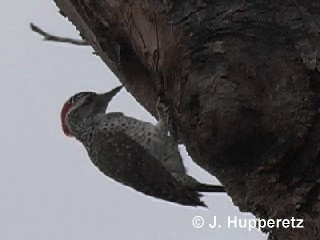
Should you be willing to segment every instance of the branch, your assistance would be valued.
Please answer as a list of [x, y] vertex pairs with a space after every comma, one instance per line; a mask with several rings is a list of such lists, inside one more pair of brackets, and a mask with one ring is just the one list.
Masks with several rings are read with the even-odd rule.
[[69, 38], [62, 37], [53, 35], [46, 32], [41, 29], [37, 26], [32, 23], [30, 23], [31, 30], [39, 34], [44, 37], [44, 41], [49, 41], [60, 42], [69, 43], [74, 45], [83, 46], [87, 46], [89, 45], [86, 40], [82, 40]]

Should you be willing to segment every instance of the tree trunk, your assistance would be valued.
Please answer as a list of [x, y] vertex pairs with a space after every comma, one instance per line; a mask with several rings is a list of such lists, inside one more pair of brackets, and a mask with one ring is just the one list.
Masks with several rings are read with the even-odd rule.
[[225, 187], [232, 200], [242, 211], [251, 212], [263, 219], [304, 219], [304, 228], [266, 228], [274, 239], [285, 240], [293, 239], [320, 240], [320, 117], [320, 65], [318, 61], [320, 54], [320, 1], [300, 0], [269, 1], [257, 0], [238, 1], [222, 0], [212, 1], [204, 0], [55, 0], [62, 13], [77, 27], [81, 34], [137, 100], [148, 110], [155, 115], [155, 104], [160, 94], [169, 107], [173, 128], [195, 162], [217, 177]]

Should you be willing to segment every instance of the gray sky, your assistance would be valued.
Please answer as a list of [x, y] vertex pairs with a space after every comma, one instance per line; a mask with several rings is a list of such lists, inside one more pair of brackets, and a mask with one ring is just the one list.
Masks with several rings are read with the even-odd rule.
[[[145, 196], [102, 175], [91, 163], [84, 148], [75, 139], [67, 138], [63, 135], [60, 125], [60, 111], [63, 104], [68, 97], [81, 90], [105, 91], [120, 84], [98, 57], [94, 56], [90, 47], [77, 47], [64, 44], [43, 42], [39, 36], [31, 32], [28, 25], [31, 21], [50, 32], [65, 36], [78, 37], [73, 25], [58, 14], [58, 10], [53, 1], [33, 0], [31, 1], [7, 1], [3, 3], [0, 11], [1, 39], [1, 54], [0, 63], [1, 85], [0, 106], [2, 111], [0, 129], [0, 154], [1, 158], [0, 177], [0, 240], [54, 240], [75, 239], [79, 240], [126, 239], [212, 239], [231, 240], [235, 239], [264, 240], [268, 237], [255, 230], [249, 232], [245, 229], [228, 229], [226, 224], [227, 216], [243, 218], [252, 218], [251, 214], [242, 214], [234, 207], [230, 198], [222, 194], [208, 194], [204, 199], [210, 210], [198, 208], [184, 207]], [[111, 104], [109, 111], [122, 111], [131, 116], [148, 121], [156, 122], [126, 91], [122, 91]], [[217, 182], [214, 178], [193, 164], [183, 150], [184, 157], [190, 173], [204, 182]], [[223, 224], [221, 229], [211, 229], [206, 225], [201, 229], [197, 229], [192, 226], [192, 218], [198, 215], [204, 217], [206, 224], [213, 221], [214, 215]]]

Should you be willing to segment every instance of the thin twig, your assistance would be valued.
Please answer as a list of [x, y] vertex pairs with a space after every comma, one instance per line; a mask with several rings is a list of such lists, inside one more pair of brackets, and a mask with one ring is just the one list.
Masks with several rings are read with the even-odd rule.
[[47, 41], [61, 42], [73, 44], [74, 45], [87, 46], [89, 45], [86, 40], [82, 40], [69, 38], [62, 37], [53, 35], [46, 32], [41, 29], [37, 26], [32, 23], [30, 23], [31, 30], [39, 34], [44, 37], [44, 40]]

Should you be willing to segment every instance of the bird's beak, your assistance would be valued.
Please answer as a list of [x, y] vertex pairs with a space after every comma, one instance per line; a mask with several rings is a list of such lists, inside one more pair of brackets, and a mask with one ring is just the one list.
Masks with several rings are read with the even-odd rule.
[[119, 86], [115, 88], [108, 92], [101, 94], [99, 94], [100, 101], [104, 106], [105, 110], [107, 108], [109, 103], [116, 94], [121, 90], [123, 86]]

